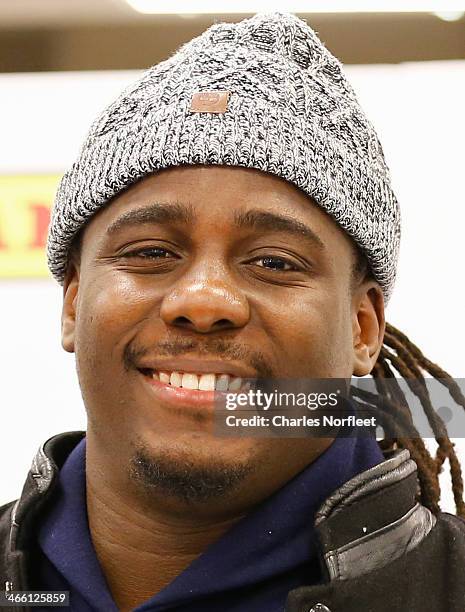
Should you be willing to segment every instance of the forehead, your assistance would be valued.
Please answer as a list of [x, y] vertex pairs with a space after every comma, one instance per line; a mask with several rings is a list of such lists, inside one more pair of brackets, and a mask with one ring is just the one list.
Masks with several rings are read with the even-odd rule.
[[[272, 230], [274, 217], [275, 229], [291, 230], [290, 224], [278, 222], [277, 217], [295, 221], [294, 225], [309, 228], [322, 243], [329, 246], [336, 244], [342, 249], [354, 251], [353, 242], [328, 214], [324, 211], [306, 194], [289, 182], [274, 175], [254, 169], [231, 166], [198, 166], [171, 167], [152, 174], [134, 184], [112, 200], [91, 219], [84, 233], [100, 239], [113, 230], [123, 231], [132, 226], [127, 221], [136, 216], [143, 220], [145, 211], [157, 204], [163, 204], [163, 222], [186, 226], [191, 231], [214, 231], [214, 236], [228, 235], [248, 210], [269, 217], [268, 223], [256, 224], [256, 228]], [[147, 222], [154, 221], [156, 216], [147, 214]]]

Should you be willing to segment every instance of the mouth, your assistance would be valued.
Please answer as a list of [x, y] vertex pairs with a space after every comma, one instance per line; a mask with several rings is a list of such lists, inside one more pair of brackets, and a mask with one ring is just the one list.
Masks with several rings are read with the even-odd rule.
[[171, 404], [178, 407], [182, 406], [186, 408], [200, 408], [211, 412], [218, 401], [218, 408], [222, 404], [221, 400], [228, 394], [245, 392], [251, 388], [252, 380], [248, 378], [236, 376], [222, 372], [197, 372], [181, 370], [157, 369], [142, 367], [137, 369], [150, 387], [156, 398], [163, 403]]

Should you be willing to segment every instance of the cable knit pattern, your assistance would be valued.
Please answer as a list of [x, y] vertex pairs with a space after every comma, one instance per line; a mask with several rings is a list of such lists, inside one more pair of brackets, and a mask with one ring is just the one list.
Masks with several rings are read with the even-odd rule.
[[[59, 283], [63, 283], [70, 243], [77, 232], [99, 209], [125, 188], [148, 174], [167, 167], [188, 164], [220, 164], [254, 168], [280, 176], [304, 191], [348, 233], [364, 252], [388, 302], [394, 285], [400, 241], [400, 209], [391, 187], [389, 171], [376, 132], [364, 114], [338, 60], [328, 51], [312, 29], [302, 20], [289, 13], [274, 12], [267, 14], [260, 13], [238, 23], [217, 23], [180, 48], [173, 56], [149, 69], [120, 95], [93, 123], [76, 161], [61, 181], [56, 195], [48, 237], [47, 252], [50, 270]], [[190, 111], [192, 96], [199, 91], [230, 91], [227, 109], [224, 113]]]

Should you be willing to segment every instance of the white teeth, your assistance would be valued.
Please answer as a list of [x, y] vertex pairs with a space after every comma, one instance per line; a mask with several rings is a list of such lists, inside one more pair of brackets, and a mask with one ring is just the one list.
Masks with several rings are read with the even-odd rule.
[[184, 388], [191, 389], [193, 390], [198, 389], [198, 379], [197, 375], [189, 373], [184, 373], [182, 376], [182, 387]]
[[216, 390], [223, 391], [227, 391], [229, 386], [230, 376], [226, 374], [219, 374], [221, 375], [217, 375], [216, 380], [216, 387], [215, 385]]
[[182, 375], [178, 372], [172, 372], [169, 381], [171, 385], [177, 387], [181, 387], [182, 383]]
[[215, 389], [215, 374], [202, 374], [199, 379], [198, 386], [198, 390], [203, 390], [210, 391]]
[[193, 390], [211, 391], [215, 390], [222, 391], [239, 391], [243, 386], [243, 379], [240, 377], [233, 377], [227, 374], [217, 374], [211, 373], [203, 374], [185, 373], [173, 371], [174, 372], [153, 371], [153, 378], [165, 384], [175, 387], [180, 387]]
[[239, 378], [234, 378], [229, 384], [229, 391], [237, 391], [241, 388], [242, 384], [242, 378], [238, 377]]

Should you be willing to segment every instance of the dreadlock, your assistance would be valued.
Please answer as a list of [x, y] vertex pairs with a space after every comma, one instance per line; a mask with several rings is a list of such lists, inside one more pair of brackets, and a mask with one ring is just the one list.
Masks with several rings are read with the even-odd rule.
[[[396, 431], [396, 435], [390, 436], [379, 440], [380, 447], [386, 455], [396, 449], [403, 448], [408, 449], [418, 468], [419, 489], [416, 498], [436, 515], [440, 512], [439, 502], [441, 495], [439, 476], [447, 459], [449, 463], [451, 483], [457, 515], [465, 519], [465, 505], [463, 497], [463, 483], [461, 467], [454, 446], [449, 437], [445, 423], [433, 406], [425, 379], [425, 374], [434, 378], [441, 384], [445, 386], [456, 404], [465, 408], [465, 397], [456, 381], [446, 372], [423, 355], [422, 351], [403, 333], [387, 322], [381, 351], [370, 374], [374, 381], [377, 395], [353, 386], [351, 388], [353, 395], [363, 401], [362, 406], [377, 409], [382, 425], [391, 425], [390, 431]], [[402, 377], [413, 394], [419, 399], [438, 446], [434, 458], [430, 453], [414, 425], [411, 411], [405, 394], [396, 380], [396, 372]], [[370, 270], [365, 257], [359, 252], [353, 270], [353, 278], [370, 276]]]

